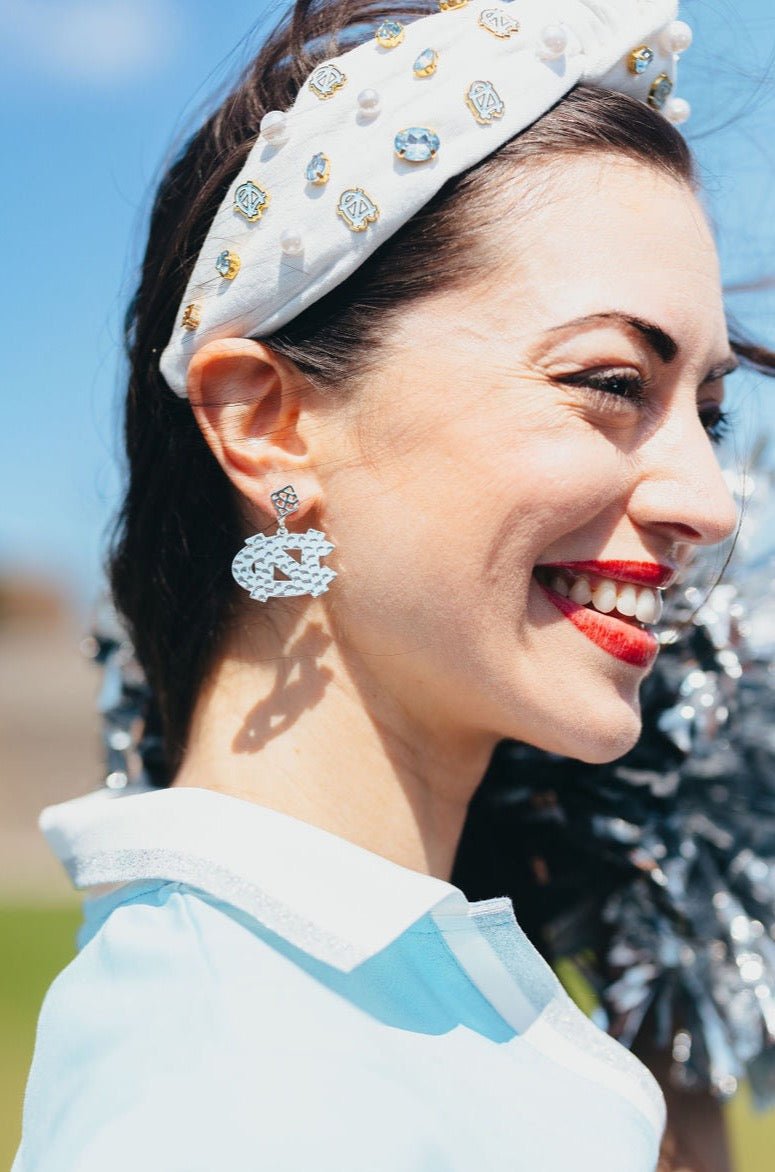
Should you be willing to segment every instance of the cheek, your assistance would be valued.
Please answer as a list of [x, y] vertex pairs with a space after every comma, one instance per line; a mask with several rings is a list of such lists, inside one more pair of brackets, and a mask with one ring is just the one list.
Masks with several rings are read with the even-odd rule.
[[[592, 547], [599, 533], [616, 522], [625, 511], [629, 473], [628, 462], [614, 446], [589, 429], [569, 426], [562, 435], [523, 444], [513, 453], [499, 453], [483, 479], [483, 498], [490, 503], [480, 519], [480, 535], [487, 543], [480, 560], [497, 574], [507, 569], [529, 573], [546, 550], [567, 538], [587, 539]], [[591, 547], [587, 552], [591, 556], [597, 551]]]
[[533, 568], [545, 549], [572, 532], [586, 528], [609, 511], [621, 480], [620, 457], [610, 444], [572, 418], [564, 428], [511, 417], [505, 425], [477, 419], [471, 427], [436, 428], [435, 441], [372, 453], [371, 464], [352, 465], [341, 474], [337, 488], [338, 511], [331, 521], [332, 540], [337, 541], [337, 613], [351, 630], [360, 629], [373, 645], [377, 635], [397, 647], [421, 631], [431, 640], [434, 630], [466, 637], [486, 622], [479, 608], [514, 622], [515, 608], [525, 604]]

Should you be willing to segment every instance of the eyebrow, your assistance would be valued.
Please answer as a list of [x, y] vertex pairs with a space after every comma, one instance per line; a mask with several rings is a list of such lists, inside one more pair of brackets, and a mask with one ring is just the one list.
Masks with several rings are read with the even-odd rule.
[[[617, 311], [610, 311], [583, 316], [551, 328], [548, 333], [559, 332], [570, 328], [610, 321], [629, 327], [642, 335], [656, 355], [666, 364], [672, 363], [678, 354], [680, 348], [674, 338], [658, 325], [640, 318]], [[734, 354], [730, 353], [728, 357], [711, 368], [703, 382], [718, 381], [738, 368], [739, 363]]]
[[740, 362], [734, 354], [730, 354], [728, 358], [711, 368], [703, 382], [711, 382], [720, 380], [732, 373], [740, 367]]

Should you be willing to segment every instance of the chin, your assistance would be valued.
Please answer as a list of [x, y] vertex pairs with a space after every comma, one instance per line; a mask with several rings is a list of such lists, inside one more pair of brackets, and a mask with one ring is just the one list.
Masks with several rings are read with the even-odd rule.
[[580, 738], [573, 756], [577, 759], [586, 763], [599, 765], [609, 763], [623, 756], [632, 749], [638, 740], [642, 727], [639, 708], [636, 712], [631, 710], [624, 717], [610, 723], [605, 729], [587, 726], [584, 737]]
[[575, 712], [573, 721], [555, 721], [547, 727], [543, 735], [536, 735], [531, 738], [517, 737], [542, 750], [577, 760], [592, 765], [602, 765], [621, 758], [634, 747], [640, 735], [642, 726], [640, 707], [637, 698], [634, 704], [619, 703], [614, 712], [609, 706], [594, 713], [582, 710]]

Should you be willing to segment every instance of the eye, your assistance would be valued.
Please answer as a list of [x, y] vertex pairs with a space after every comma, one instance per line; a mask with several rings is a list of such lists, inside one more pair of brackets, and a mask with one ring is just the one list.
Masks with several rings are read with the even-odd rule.
[[586, 388], [599, 394], [608, 395], [639, 405], [644, 402], [650, 382], [634, 368], [606, 368], [569, 374], [556, 377], [556, 381], [568, 385]]
[[732, 425], [730, 415], [722, 409], [721, 405], [716, 402], [699, 407], [699, 416], [703, 426], [712, 443], [719, 444], [729, 435]]

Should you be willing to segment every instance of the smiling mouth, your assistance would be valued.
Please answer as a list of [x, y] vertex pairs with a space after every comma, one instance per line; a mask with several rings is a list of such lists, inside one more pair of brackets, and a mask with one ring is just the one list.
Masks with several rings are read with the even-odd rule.
[[658, 642], [649, 627], [659, 622], [662, 614], [662, 590], [675, 578], [675, 571], [654, 562], [586, 562], [545, 564], [535, 567], [534, 576], [546, 597], [586, 637], [619, 660], [640, 668], [650, 667], [658, 653]]

